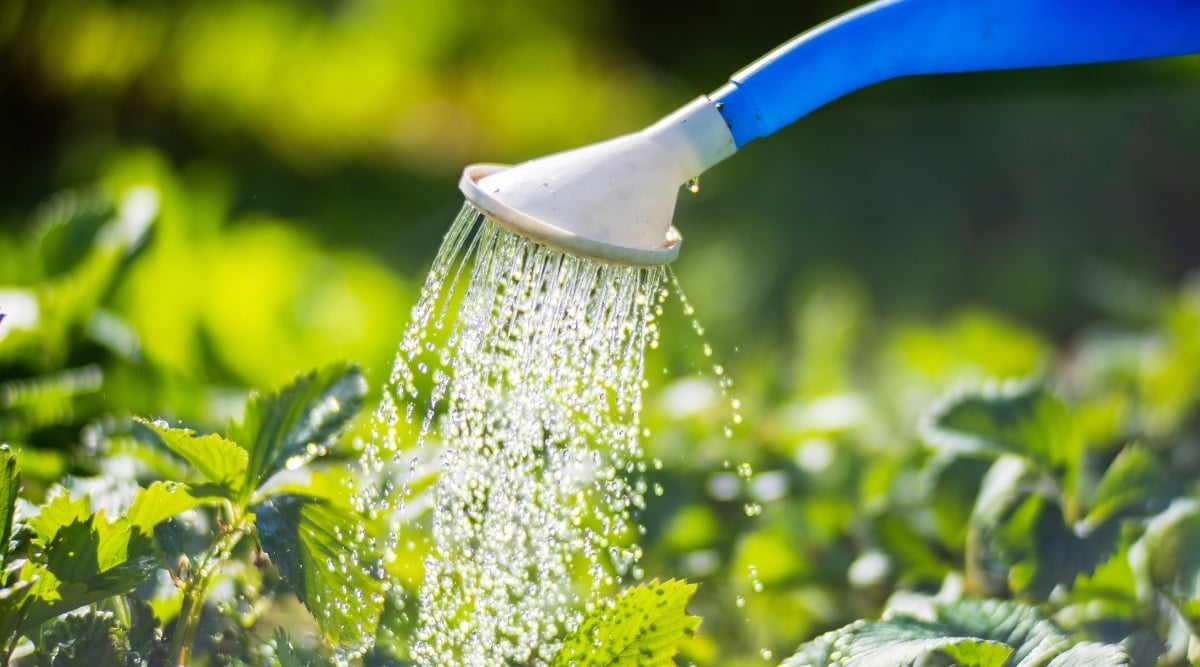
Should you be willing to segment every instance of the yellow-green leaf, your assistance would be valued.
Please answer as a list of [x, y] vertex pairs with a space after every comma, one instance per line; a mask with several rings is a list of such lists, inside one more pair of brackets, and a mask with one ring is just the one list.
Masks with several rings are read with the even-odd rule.
[[574, 665], [625, 667], [670, 667], [681, 639], [693, 635], [701, 620], [687, 613], [686, 606], [697, 586], [679, 580], [655, 581], [628, 589], [619, 595], [611, 605], [603, 605], [584, 619], [578, 630], [568, 637], [552, 662], [555, 667]]
[[197, 436], [191, 429], [172, 428], [161, 422], [153, 422], [142, 420], [142, 424], [157, 434], [166, 448], [190, 464], [204, 480], [227, 490], [229, 496], [236, 496], [241, 492], [249, 462], [249, 454], [241, 446], [216, 434]]

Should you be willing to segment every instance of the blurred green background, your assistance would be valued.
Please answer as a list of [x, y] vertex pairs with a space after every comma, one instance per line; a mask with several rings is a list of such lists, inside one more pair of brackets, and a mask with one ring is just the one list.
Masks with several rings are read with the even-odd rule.
[[[111, 415], [162, 415], [214, 427], [239, 405], [247, 387], [275, 385], [299, 371], [342, 356], [363, 363], [377, 392], [437, 244], [459, 207], [458, 172], [469, 162], [514, 162], [635, 130], [723, 83], [729, 74], [798, 32], [855, 5], [847, 1], [718, 3], [417, 0], [8, 0], [0, 5], [0, 261], [0, 428], [23, 453], [22, 468], [49, 481], [64, 471], [86, 474], [89, 460], [71, 449]], [[705, 577], [717, 570], [742, 573], [697, 598], [708, 629], [740, 637], [728, 651], [786, 647], [836, 623], [873, 613], [885, 594], [864, 574], [861, 596], [838, 600], [847, 567], [873, 548], [854, 517], [878, 505], [899, 472], [862, 463], [893, 446], [902, 460], [913, 451], [912, 423], [938, 393], [961, 381], [1045, 373], [1081, 328], [1101, 320], [1136, 328], [1177, 321], [1175, 286], [1200, 264], [1200, 59], [1182, 58], [1134, 63], [898, 80], [841, 99], [705, 174], [698, 195], [682, 194], [676, 221], [686, 240], [674, 270], [746, 403], [747, 433], [726, 441], [702, 377], [656, 384], [647, 405], [651, 453], [688, 466], [664, 480], [667, 498], [651, 513], [650, 575]], [[759, 500], [779, 502], [804, 487], [804, 517], [781, 510], [725, 536], [718, 527], [741, 517], [740, 483], [721, 463], [743, 459], [770, 473]], [[688, 322], [669, 323], [652, 373], [704, 365]], [[1193, 407], [1195, 381], [1188, 377], [1163, 380], [1166, 394], [1150, 433], [1170, 433]], [[749, 634], [728, 602], [745, 587], [747, 562], [781, 595], [745, 607], [759, 621]], [[85, 214], [113, 241], [86, 261], [61, 221]], [[705, 664], [721, 649], [697, 643], [690, 656]]]

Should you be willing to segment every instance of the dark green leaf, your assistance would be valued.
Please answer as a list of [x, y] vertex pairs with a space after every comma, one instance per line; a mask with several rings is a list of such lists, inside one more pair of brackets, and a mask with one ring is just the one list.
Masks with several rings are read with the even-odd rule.
[[305, 463], [320, 455], [331, 443], [361, 408], [366, 390], [366, 385], [360, 369], [353, 364], [339, 363], [298, 377], [289, 385], [277, 391], [251, 395], [246, 405], [243, 421], [230, 427], [228, 437], [249, 451], [250, 459], [245, 488], [248, 492], [256, 489], [271, 476], [292, 462]]
[[9, 543], [11, 535], [16, 502], [20, 486], [20, 477], [16, 462], [16, 456], [7, 445], [0, 445], [0, 571], [7, 567], [9, 560]]
[[968, 394], [942, 404], [922, 421], [921, 430], [923, 438], [936, 449], [974, 456], [997, 457], [1004, 454], [1015, 454], [1029, 458], [1048, 468], [1063, 468], [1077, 460], [1080, 454], [1081, 445], [1068, 408], [1061, 400], [1037, 384], [1023, 384]]
[[1122, 450], [1109, 466], [1093, 493], [1092, 508], [1083, 522], [1087, 528], [1093, 528], [1110, 519], [1132, 513], [1138, 516], [1146, 516], [1162, 511], [1182, 490], [1179, 484], [1171, 477], [1150, 451], [1140, 445], [1131, 445]]
[[261, 545], [276, 566], [283, 579], [314, 616], [329, 642], [345, 657], [354, 657], [367, 649], [373, 639], [384, 601], [379, 580], [372, 574], [373, 566], [363, 561], [371, 553], [361, 532], [361, 517], [322, 499], [279, 494], [253, 508]]
[[923, 467], [921, 488], [928, 490], [924, 499], [931, 511], [938, 534], [944, 544], [951, 549], [961, 549], [965, 543], [970, 518], [983, 480], [991, 464], [990, 460], [948, 455], [936, 455]]
[[903, 575], [921, 582], [940, 582], [950, 569], [950, 565], [935, 548], [935, 542], [915, 530], [908, 520], [896, 512], [885, 512], [872, 520], [872, 533], [879, 547], [899, 562]]
[[666, 667], [674, 664], [673, 657], [682, 638], [693, 635], [701, 620], [687, 613], [686, 606], [696, 589], [695, 585], [676, 580], [655, 581], [627, 589], [610, 606], [602, 605], [584, 619], [578, 629], [567, 638], [551, 663], [556, 667], [565, 667], [569, 665], [586, 665], [622, 667]]
[[128, 644], [125, 629], [116, 620], [112, 612], [89, 609], [83, 613], [66, 615], [49, 624], [47, 628], [38, 638], [35, 656], [39, 667], [67, 667], [85, 664], [115, 666], [128, 665]]
[[1069, 585], [1081, 574], [1089, 573], [1116, 549], [1119, 532], [1115, 524], [1109, 524], [1082, 537], [1067, 523], [1054, 494], [1046, 492], [1044, 478], [1026, 458], [1008, 455], [996, 461], [986, 476], [971, 520], [967, 568], [975, 584], [984, 590], [999, 594], [1010, 588], [1045, 598], [1056, 585]]
[[108, 667], [154, 667], [167, 663], [167, 648], [157, 628], [157, 622], [147, 605], [135, 597], [129, 597], [127, 606], [130, 627], [124, 626], [112, 612], [93, 609], [60, 617], [47, 625], [37, 636], [35, 658], [39, 667], [69, 667], [86, 664]]

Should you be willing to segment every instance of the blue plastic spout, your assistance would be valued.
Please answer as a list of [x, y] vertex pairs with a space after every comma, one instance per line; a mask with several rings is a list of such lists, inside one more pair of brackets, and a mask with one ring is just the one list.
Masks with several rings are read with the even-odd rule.
[[834, 19], [804, 33], [732, 76], [728, 84], [709, 96], [730, 128], [736, 147], [769, 135], [816, 109], [851, 92], [876, 83], [902, 76], [1084, 64], [1200, 53], [1200, 0], [879, 0]]

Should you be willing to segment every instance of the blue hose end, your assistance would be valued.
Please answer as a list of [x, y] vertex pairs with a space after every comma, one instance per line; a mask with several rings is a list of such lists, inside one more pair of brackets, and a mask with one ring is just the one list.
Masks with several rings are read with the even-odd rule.
[[768, 134], [757, 109], [752, 104], [748, 96], [742, 94], [737, 83], [731, 81], [708, 96], [726, 123], [734, 140], [735, 146], [740, 149], [743, 145]]

